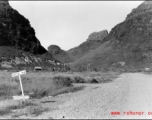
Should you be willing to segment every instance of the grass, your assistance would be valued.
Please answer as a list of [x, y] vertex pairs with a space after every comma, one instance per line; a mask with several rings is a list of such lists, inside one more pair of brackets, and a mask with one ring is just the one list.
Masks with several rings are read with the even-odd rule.
[[[26, 114], [30, 115], [34, 115], [37, 116], [44, 112], [48, 111], [48, 108], [45, 108], [40, 105], [27, 101], [23, 102], [19, 101], [1, 101], [0, 103], [4, 105], [2, 106], [1, 104], [0, 115], [1, 116], [9, 114], [12, 114], [13, 117], [18, 117], [22, 115], [28, 115]], [[19, 110], [18, 111], [18, 112], [15, 111]]]
[[19, 105], [19, 102], [13, 101], [0, 101], [0, 116], [7, 114], [9, 114], [11, 112], [11, 108], [12, 108]]
[[40, 98], [46, 96], [51, 96], [56, 95], [60, 93], [65, 91], [66, 89], [70, 91], [70, 90], [73, 86], [71, 81], [72, 80], [58, 77], [50, 78], [52, 77], [40, 77], [42, 78], [32, 77], [34, 78], [29, 78], [28, 81], [26, 79], [28, 78], [23, 78], [23, 86], [25, 94], [27, 94], [31, 96], [29, 97], [36, 98]]
[[0, 101], [1, 104], [0, 115], [4, 115], [10, 113], [11, 113], [12, 110], [19, 109], [29, 106], [36, 106], [36, 104], [29, 102], [25, 101], [27, 102], [13, 101], [9, 101], [11, 100], [7, 101]]
[[10, 99], [11, 97], [14, 93], [13, 94], [14, 90], [16, 91], [20, 90], [18, 88], [18, 84], [14, 82], [10, 83], [4, 82], [5, 83], [0, 83], [0, 99]]
[[[25, 95], [29, 95], [32, 98], [41, 98], [47, 96], [53, 96], [65, 93], [72, 92], [75, 90], [77, 91], [79, 89], [81, 90], [83, 88], [76, 88], [74, 85], [74, 83], [82, 83], [80, 84], [87, 83], [105, 83], [110, 82], [117, 77], [118, 73], [111, 72], [111, 73], [92, 72], [76, 73], [63, 73], [53, 72], [55, 73], [47, 72], [41, 72], [37, 73], [26, 73], [28, 74], [21, 76]], [[9, 99], [14, 95], [21, 95], [21, 92], [18, 78], [11, 78], [11, 73], [9, 72], [2, 72], [4, 73], [0, 73], [0, 99]]]
[[[50, 76], [49, 73], [45, 74], [39, 73], [30, 73], [26, 75], [21, 77], [22, 78], [22, 82], [25, 95], [29, 95], [32, 98], [41, 98], [47, 96], [53, 96], [65, 93], [72, 92], [76, 89], [73, 85], [71, 79], [67, 77], [59, 76], [53, 76], [52, 78], [52, 73]], [[10, 79], [11, 77], [8, 72], [7, 74], [1, 74], [0, 77], [0, 99], [9, 99], [13, 97], [11, 96], [17, 95], [21, 95], [20, 83], [19, 82], [18, 78], [14, 78]], [[1, 75], [5, 75], [6, 76], [1, 76]]]

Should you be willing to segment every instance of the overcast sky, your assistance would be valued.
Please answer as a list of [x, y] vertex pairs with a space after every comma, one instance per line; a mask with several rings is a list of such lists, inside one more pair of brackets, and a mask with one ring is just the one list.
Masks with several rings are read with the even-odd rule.
[[54, 44], [52, 45], [57, 45], [61, 47], [61, 49], [67, 50], [69, 49], [77, 46], [83, 42], [87, 39], [90, 33], [100, 31], [106, 29], [109, 31], [116, 25], [121, 22], [125, 20], [126, 16], [131, 12], [133, 8], [135, 8], [143, 2], [141, 1], [10, 1], [10, 5], [15, 9], [21, 14], [25, 16], [30, 22], [32, 27], [34, 28], [36, 33], [36, 37], [40, 40], [41, 44], [47, 49], [48, 46]]

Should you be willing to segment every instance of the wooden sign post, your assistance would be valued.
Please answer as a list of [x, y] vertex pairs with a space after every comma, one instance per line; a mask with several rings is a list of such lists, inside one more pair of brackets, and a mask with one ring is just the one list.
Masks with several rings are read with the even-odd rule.
[[25, 99], [23, 100], [28, 99], [29, 99], [29, 96], [25, 96], [24, 93], [24, 92], [21, 79], [21, 75], [26, 74], [26, 73], [25, 69], [24, 71], [22, 71], [15, 73], [12, 74], [12, 77], [17, 77], [18, 75], [20, 83], [20, 84], [22, 95], [23, 96], [14, 96], [12, 97], [16, 100]]

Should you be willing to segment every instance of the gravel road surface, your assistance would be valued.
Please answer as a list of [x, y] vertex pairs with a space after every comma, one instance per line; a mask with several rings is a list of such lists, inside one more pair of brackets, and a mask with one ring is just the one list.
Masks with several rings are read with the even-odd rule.
[[[63, 118], [67, 119], [68, 118], [77, 119], [86, 118], [84, 119], [103, 118], [109, 119], [126, 118], [152, 118], [152, 75], [145, 74], [141, 73], [127, 73], [120, 75], [120, 77], [116, 79], [112, 82], [101, 84], [85, 84], [86, 88], [83, 90], [76, 93], [73, 93], [69, 94], [69, 99], [64, 103], [57, 106], [58, 109], [47, 113], [45, 113], [41, 116], [38, 117], [41, 118]], [[65, 97], [67, 96], [63, 96], [61, 97]], [[112, 112], [114, 112], [113, 116]]]
[[[73, 94], [73, 96], [67, 102], [58, 106], [59, 110], [57, 110], [51, 113], [47, 113], [46, 116], [50, 116], [54, 118], [78, 118], [76, 119], [84, 118], [88, 119], [99, 118], [113, 118], [111, 119], [118, 118], [152, 118], [152, 75], [145, 74], [139, 73], [126, 73], [128, 74], [123, 74], [117, 79], [112, 82], [103, 84], [99, 84], [85, 85], [88, 87], [84, 90]], [[116, 115], [112, 115], [111, 112], [117, 112]]]

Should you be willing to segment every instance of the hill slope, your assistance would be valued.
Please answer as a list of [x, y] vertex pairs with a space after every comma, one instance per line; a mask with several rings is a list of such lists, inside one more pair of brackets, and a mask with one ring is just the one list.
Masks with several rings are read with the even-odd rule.
[[107, 30], [103, 30], [99, 32], [94, 32], [90, 34], [87, 40], [87, 41], [84, 42], [78, 46], [67, 51], [67, 52], [74, 60], [78, 60], [79, 59], [90, 52], [98, 47], [102, 44], [102, 40], [108, 35], [108, 31]]
[[73, 65], [78, 67], [82, 66], [86, 68], [87, 63], [92, 65], [90, 66], [98, 69], [100, 69], [103, 67], [109, 67], [114, 66], [119, 62], [123, 62], [127, 65], [125, 66], [143, 67], [147, 66], [148, 68], [152, 60], [152, 10], [152, 1], [145, 1], [135, 9], [127, 16], [126, 20], [119, 24], [114, 27], [109, 34], [104, 40], [103, 38], [102, 44], [98, 48], [82, 57], [82, 58], [76, 61]]
[[73, 60], [71, 56], [65, 51], [60, 48], [59, 46], [55, 45], [50, 45], [48, 48], [48, 52], [52, 54], [50, 55], [53, 55], [53, 57], [60, 61], [64, 63], [72, 62]]

